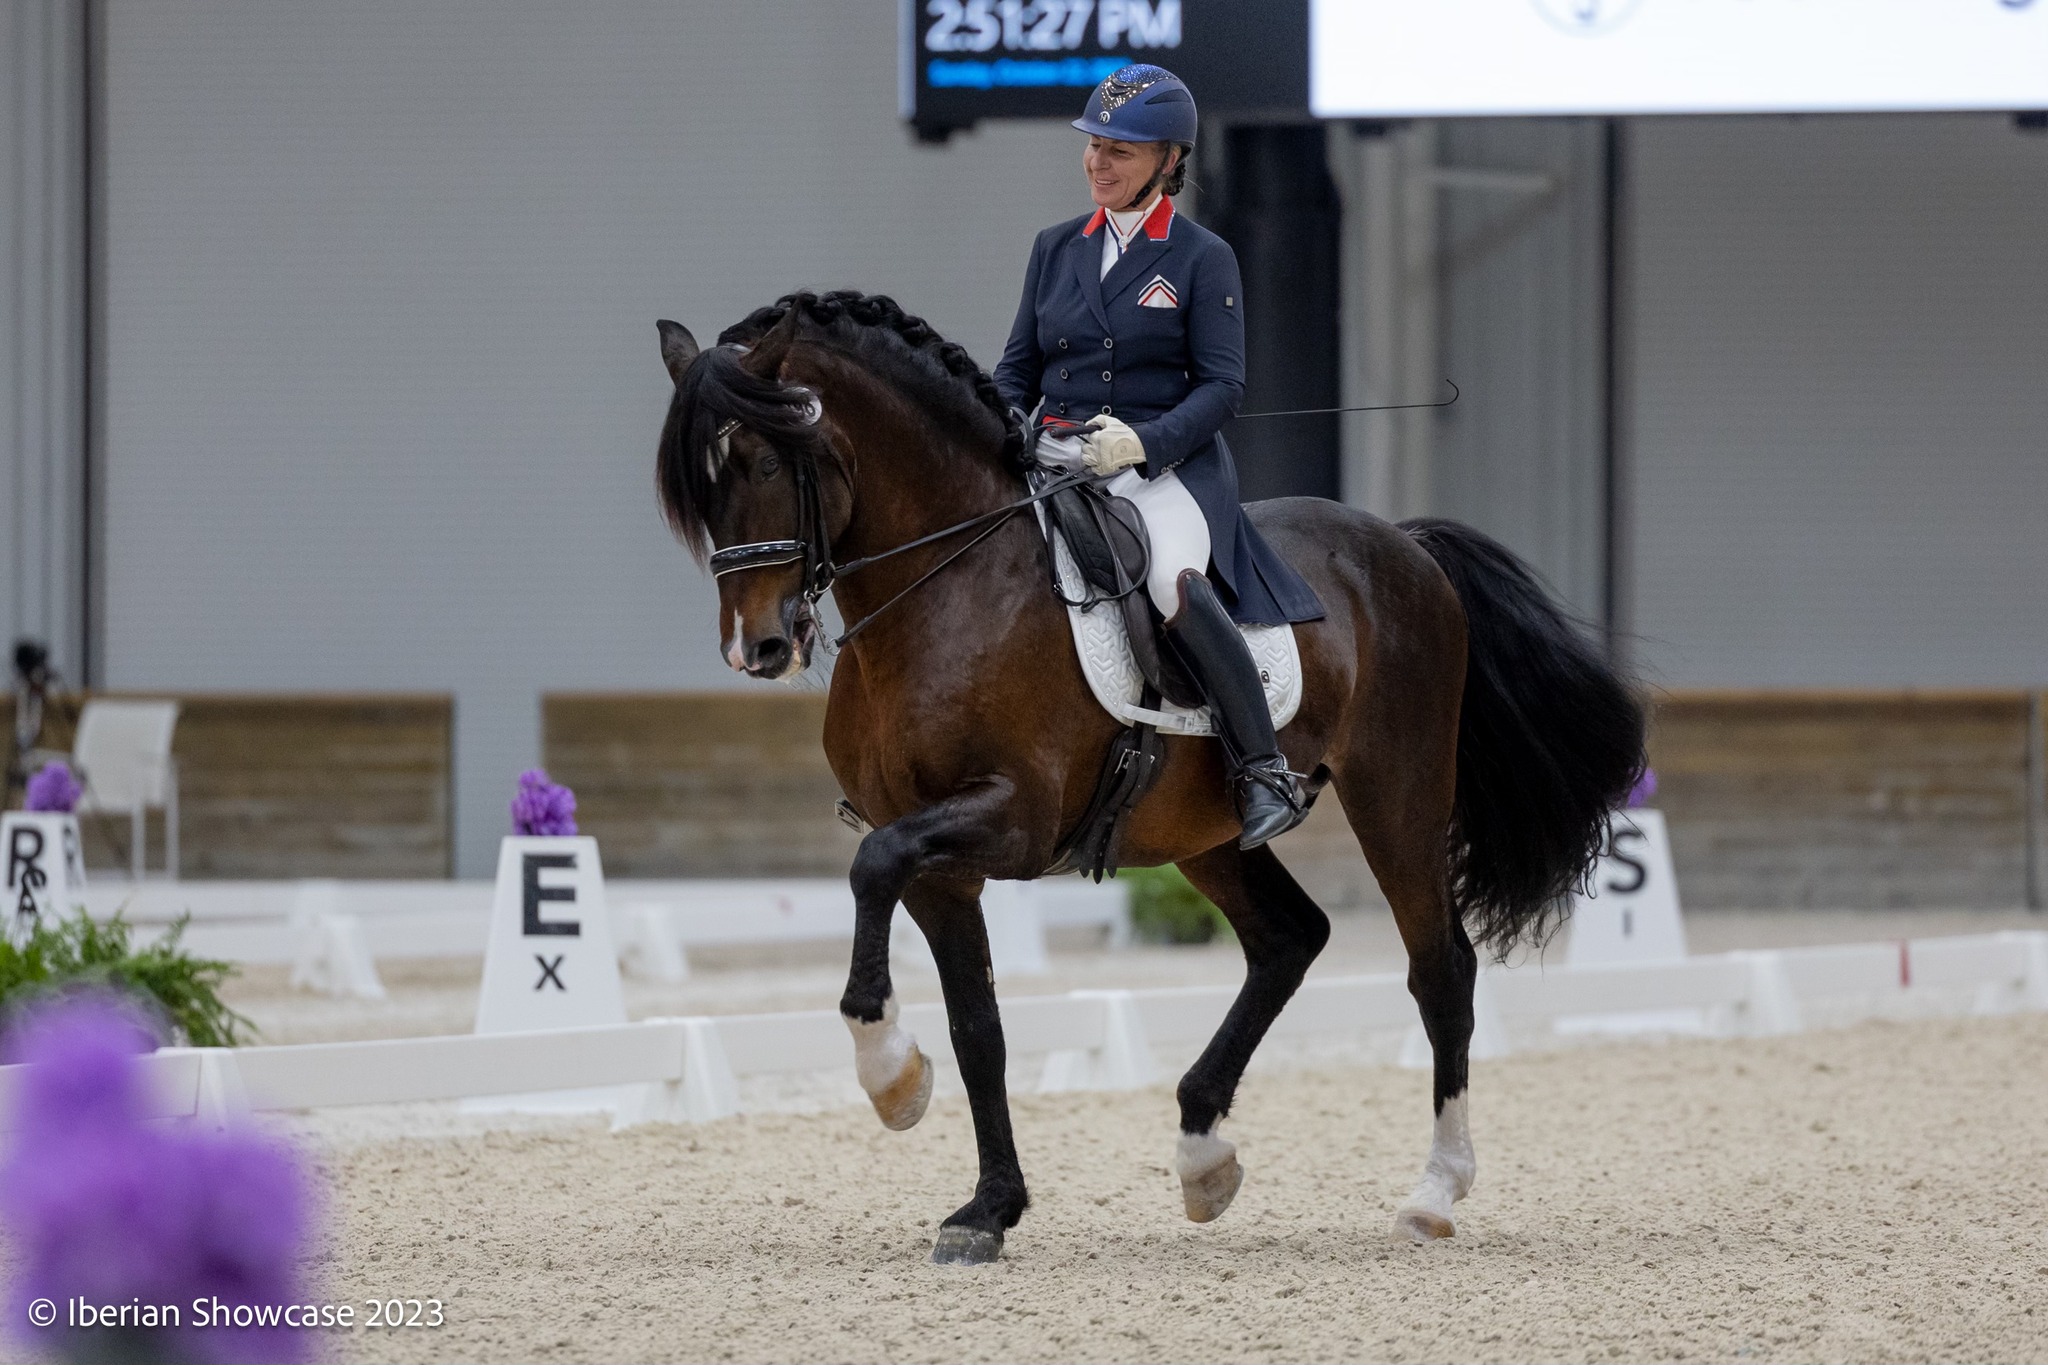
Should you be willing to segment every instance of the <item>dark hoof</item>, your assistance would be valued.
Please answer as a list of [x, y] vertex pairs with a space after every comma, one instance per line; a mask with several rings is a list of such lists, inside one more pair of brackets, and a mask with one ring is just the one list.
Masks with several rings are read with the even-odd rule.
[[993, 1263], [999, 1259], [1004, 1241], [1003, 1234], [958, 1225], [942, 1227], [930, 1257], [934, 1263], [944, 1265], [981, 1265]]

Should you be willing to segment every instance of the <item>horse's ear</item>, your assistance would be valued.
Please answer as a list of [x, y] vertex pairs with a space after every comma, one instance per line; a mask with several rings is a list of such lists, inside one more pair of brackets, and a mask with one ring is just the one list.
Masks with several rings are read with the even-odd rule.
[[674, 382], [680, 384], [684, 372], [700, 352], [700, 347], [688, 329], [673, 320], [661, 319], [657, 323], [663, 361]]
[[782, 365], [795, 341], [801, 320], [801, 308], [793, 303], [777, 323], [754, 344], [743, 362], [746, 369], [763, 378], [779, 376]]

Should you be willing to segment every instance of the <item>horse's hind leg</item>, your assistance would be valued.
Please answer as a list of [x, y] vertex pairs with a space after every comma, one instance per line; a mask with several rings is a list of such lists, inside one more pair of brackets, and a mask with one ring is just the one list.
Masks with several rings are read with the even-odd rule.
[[1008, 1228], [1015, 1226], [1029, 1202], [1015, 1147], [1005, 1085], [1006, 1054], [978, 885], [925, 878], [905, 890], [903, 902], [931, 945], [939, 970], [956, 1060], [968, 1093], [978, 1147], [979, 1177], [972, 1199], [943, 1222], [932, 1257], [941, 1263], [978, 1264], [996, 1260]]
[[1180, 1083], [1181, 1131], [1176, 1159], [1188, 1218], [1199, 1223], [1214, 1220], [1228, 1207], [1243, 1180], [1234, 1145], [1216, 1134], [1217, 1123], [1227, 1114], [1250, 1056], [1329, 938], [1329, 919], [1295, 882], [1269, 848], [1240, 851], [1233, 841], [1178, 864], [1191, 881], [1223, 910], [1238, 935], [1247, 963], [1246, 979], [1220, 1029]]
[[1408, 787], [1385, 771], [1364, 782], [1338, 780], [1339, 796], [1384, 894], [1390, 903], [1409, 958], [1408, 982], [1433, 1049], [1435, 1126], [1423, 1177], [1395, 1216], [1394, 1235], [1422, 1241], [1453, 1236], [1452, 1205], [1470, 1190], [1477, 1169], [1467, 1123], [1468, 1050], [1473, 1028], [1473, 993], [1477, 972], [1477, 956], [1449, 897], [1447, 834], [1451, 810], [1448, 767], [1441, 779], [1423, 778]]

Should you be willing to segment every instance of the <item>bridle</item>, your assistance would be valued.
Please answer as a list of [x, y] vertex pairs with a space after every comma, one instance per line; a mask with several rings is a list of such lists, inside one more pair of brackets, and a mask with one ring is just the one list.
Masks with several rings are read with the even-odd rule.
[[[791, 460], [797, 507], [796, 538], [745, 543], [715, 551], [707, 561], [714, 578], [746, 570], [802, 563], [802, 600], [813, 612], [819, 599], [839, 580], [871, 565], [977, 527], [987, 528], [832, 640], [832, 649], [842, 649], [874, 620], [996, 532], [1016, 514], [1092, 477], [1081, 470], [1053, 479], [1028, 496], [888, 550], [840, 564], [833, 561], [815, 458], [806, 452]], [[808, 394], [807, 422], [814, 426], [822, 420], [822, 405], [816, 394]], [[722, 446], [743, 424], [735, 417], [718, 427], [717, 438]], [[819, 442], [843, 468], [843, 462], [829, 440]]]
[[[832, 563], [815, 460], [800, 457], [791, 462], [797, 505], [797, 538], [754, 542], [718, 550], [709, 557], [708, 565], [715, 579], [733, 572], [800, 562], [803, 566], [802, 592], [806, 605], [814, 607], [841, 571]], [[721, 449], [743, 424], [735, 417], [722, 424], [715, 433]], [[812, 426], [822, 419], [822, 407], [814, 394], [810, 397], [807, 418]]]

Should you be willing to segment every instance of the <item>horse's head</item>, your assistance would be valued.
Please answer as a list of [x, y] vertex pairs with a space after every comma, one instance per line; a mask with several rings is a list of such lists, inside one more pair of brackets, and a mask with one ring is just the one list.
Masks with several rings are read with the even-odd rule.
[[664, 514], [679, 536], [718, 576], [723, 655], [730, 666], [757, 678], [786, 679], [806, 669], [820, 632], [814, 604], [829, 583], [832, 508], [820, 478], [837, 468], [817, 391], [792, 381], [785, 368], [797, 321], [794, 311], [750, 348], [732, 343], [702, 350], [687, 329], [671, 321], [658, 322], [662, 355], [676, 388], [659, 447], [657, 483]]

